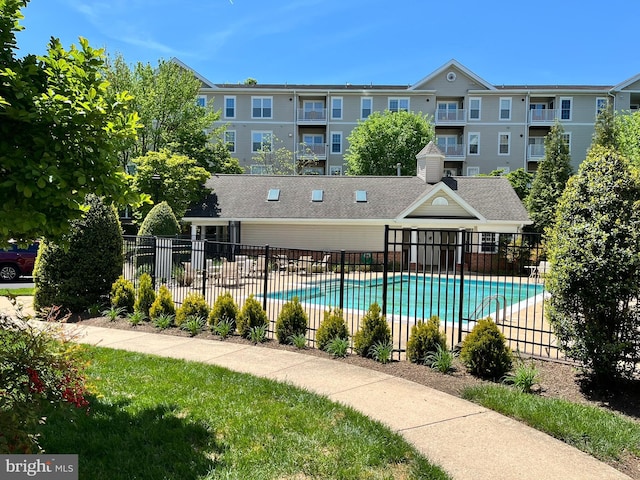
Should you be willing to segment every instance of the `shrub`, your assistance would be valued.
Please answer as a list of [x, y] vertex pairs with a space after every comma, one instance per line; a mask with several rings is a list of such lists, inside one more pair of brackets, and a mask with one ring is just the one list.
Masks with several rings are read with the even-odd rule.
[[347, 356], [347, 352], [349, 347], [349, 340], [345, 338], [335, 337], [325, 345], [324, 350], [335, 357], [339, 357], [342, 358]]
[[113, 284], [111, 290], [111, 305], [117, 308], [124, 308], [127, 313], [131, 313], [134, 311], [135, 297], [135, 291], [133, 283], [131, 281], [127, 280], [121, 275]]
[[179, 326], [183, 330], [189, 332], [189, 335], [193, 337], [202, 331], [206, 323], [206, 318], [198, 315], [188, 315], [182, 322]]
[[240, 335], [248, 339], [254, 327], [260, 327], [264, 325], [265, 329], [268, 324], [268, 318], [266, 313], [259, 302], [254, 297], [252, 293], [246, 300], [241, 310], [237, 319], [237, 327]]
[[358, 355], [365, 357], [371, 357], [373, 353], [372, 348], [376, 343], [389, 343], [391, 340], [391, 333], [385, 317], [381, 315], [381, 311], [380, 306], [376, 303], [372, 303], [363, 318], [359, 329], [354, 336], [354, 349]]
[[174, 236], [180, 233], [180, 227], [172, 209], [166, 202], [161, 202], [153, 207], [145, 217], [138, 233], [139, 236]]
[[538, 383], [539, 371], [532, 362], [528, 365], [521, 360], [513, 373], [504, 377], [503, 382], [511, 385], [522, 393], [531, 393], [533, 386]]
[[393, 345], [390, 341], [388, 342], [378, 342], [373, 345], [370, 350], [371, 356], [374, 360], [383, 364], [386, 364], [390, 362], [393, 351]]
[[147, 273], [144, 273], [140, 276], [136, 299], [134, 306], [134, 310], [143, 312], [149, 318], [149, 311], [156, 298], [155, 292], [153, 288], [151, 276]]
[[348, 347], [349, 332], [347, 324], [340, 309], [334, 309], [334, 310], [325, 311], [323, 320], [321, 322], [316, 332], [316, 336], [315, 336], [317, 348], [321, 350], [326, 350], [327, 345], [334, 339], [337, 338], [347, 340], [347, 345]]
[[171, 295], [171, 293], [166, 285], [162, 285], [159, 290], [158, 294], [155, 299], [149, 310], [149, 316], [152, 320], [162, 314], [175, 315], [175, 305]]
[[226, 320], [231, 322], [231, 332], [235, 331], [237, 319], [239, 315], [239, 309], [232, 296], [229, 292], [225, 292], [225, 293], [217, 297], [211, 310], [208, 319], [208, 323], [211, 328], [215, 330], [215, 328], [221, 320]]
[[284, 304], [278, 317], [276, 323], [276, 335], [278, 342], [282, 344], [286, 343], [291, 344], [291, 337], [298, 335], [305, 335], [307, 328], [308, 318], [297, 296], [290, 301]]
[[235, 329], [235, 323], [230, 320], [226, 318], [222, 318], [216, 323], [214, 327], [212, 327], [214, 333], [215, 333], [221, 337], [221, 339], [226, 339]]
[[154, 318], [152, 322], [155, 327], [161, 330], [164, 330], [174, 325], [174, 320], [175, 316], [173, 315], [163, 313]]
[[203, 319], [207, 319], [209, 312], [209, 308], [204, 297], [201, 293], [192, 292], [187, 294], [183, 301], [182, 305], [177, 309], [175, 319], [176, 325], [180, 327], [187, 318], [188, 317], [199, 317]]
[[472, 375], [483, 378], [498, 379], [511, 369], [512, 363], [512, 355], [511, 351], [506, 344], [505, 338], [491, 318], [487, 317], [488, 318], [479, 320], [470, 333], [464, 339], [460, 353], [460, 358]]
[[452, 351], [448, 350], [443, 346], [438, 344], [435, 351], [432, 351], [427, 354], [424, 360], [424, 364], [442, 373], [447, 373], [453, 369], [453, 363], [456, 354]]
[[40, 245], [34, 271], [35, 294], [34, 299], [34, 307], [38, 310], [48, 307], [59, 306], [74, 312], [83, 312], [91, 305], [105, 301], [109, 296], [112, 285], [121, 274], [123, 263], [123, 241], [121, 228], [115, 208], [104, 204], [100, 198], [95, 195], [87, 195], [85, 199], [88, 210], [82, 218], [72, 221], [66, 244], [62, 246], [45, 240]]
[[440, 329], [440, 321], [439, 317], [434, 315], [429, 318], [426, 322], [420, 321], [412, 327], [406, 350], [407, 359], [411, 362], [416, 363], [423, 363], [430, 352], [436, 352], [439, 345], [442, 349], [446, 349], [446, 336]]

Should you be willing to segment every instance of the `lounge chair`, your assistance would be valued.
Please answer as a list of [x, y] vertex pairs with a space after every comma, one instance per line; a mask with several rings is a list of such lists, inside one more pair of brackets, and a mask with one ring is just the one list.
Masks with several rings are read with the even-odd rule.
[[327, 272], [329, 271], [329, 267], [331, 256], [331, 254], [326, 254], [321, 261], [313, 263], [310, 268], [311, 272], [318, 273]]
[[240, 286], [240, 270], [238, 262], [227, 262], [223, 262], [221, 270], [219, 275], [217, 279], [217, 284], [221, 286]]
[[314, 262], [313, 256], [309, 255], [303, 255], [305, 256], [300, 256], [298, 260], [295, 265], [295, 269], [297, 273], [302, 275], [312, 273], [312, 266]]
[[257, 277], [261, 277], [265, 275], [268, 271], [268, 266], [266, 261], [266, 257], [263, 255], [259, 255], [253, 264], [251, 270], [251, 276]]

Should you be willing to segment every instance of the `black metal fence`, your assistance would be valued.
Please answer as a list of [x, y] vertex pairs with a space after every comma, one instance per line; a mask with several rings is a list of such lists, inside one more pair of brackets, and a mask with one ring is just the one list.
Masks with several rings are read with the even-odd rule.
[[156, 289], [162, 284], [169, 286], [178, 307], [189, 292], [200, 292], [211, 306], [221, 293], [229, 292], [240, 308], [251, 294], [261, 302], [270, 320], [269, 336], [273, 337], [276, 320], [283, 305], [295, 297], [302, 303], [309, 318], [308, 343], [313, 346], [317, 329], [327, 310], [341, 308], [352, 334], [359, 329], [362, 318], [374, 301], [380, 305], [392, 331], [395, 356], [401, 358], [414, 324], [435, 314], [439, 317], [450, 346], [458, 344], [480, 318], [491, 317], [497, 322], [512, 348], [528, 355], [556, 359], [561, 357], [544, 316], [544, 273], [546, 269], [538, 236], [531, 235], [469, 232], [461, 230], [412, 230], [387, 228], [384, 251], [322, 251], [271, 247], [175, 238], [147, 237], [125, 237], [125, 255], [124, 276], [136, 284], [140, 274], [146, 272], [152, 276]]

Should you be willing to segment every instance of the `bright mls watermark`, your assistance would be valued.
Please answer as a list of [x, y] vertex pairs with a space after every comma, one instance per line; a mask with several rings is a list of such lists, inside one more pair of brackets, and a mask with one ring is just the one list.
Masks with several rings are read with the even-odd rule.
[[62, 455], [0, 455], [0, 479], [5, 480], [32, 479], [63, 480], [78, 480], [78, 455], [72, 454], [64, 454]]

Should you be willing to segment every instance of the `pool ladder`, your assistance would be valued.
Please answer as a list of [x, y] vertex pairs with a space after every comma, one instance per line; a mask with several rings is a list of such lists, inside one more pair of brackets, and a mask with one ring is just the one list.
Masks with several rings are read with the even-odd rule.
[[504, 295], [492, 295], [484, 298], [481, 302], [476, 308], [473, 313], [470, 317], [471, 320], [477, 320], [478, 312], [482, 315], [485, 309], [490, 306], [491, 302], [496, 301], [496, 312], [495, 323], [498, 324], [500, 323], [500, 300], [502, 300], [502, 308], [503, 312], [502, 319], [505, 320], [507, 311], [506, 298]]

